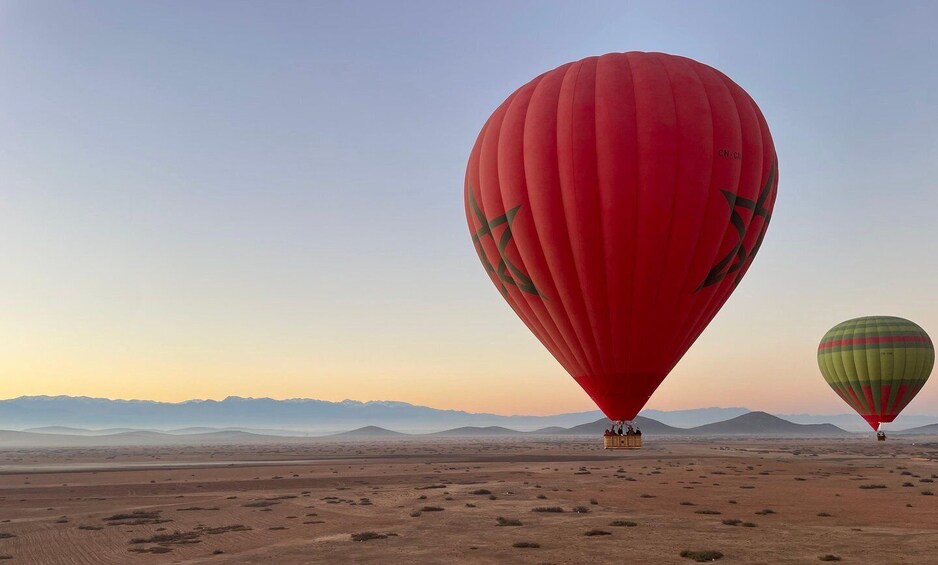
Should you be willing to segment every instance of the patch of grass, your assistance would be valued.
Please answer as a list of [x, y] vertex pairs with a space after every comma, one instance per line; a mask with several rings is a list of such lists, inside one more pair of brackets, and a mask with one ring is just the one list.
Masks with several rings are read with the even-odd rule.
[[88, 530], [95, 531], [103, 529], [104, 528], [100, 526], [86, 525], [77, 526], [79, 530]]
[[476, 489], [478, 490], [470, 491], [469, 494], [476, 495], [489, 495], [493, 493], [490, 490], [486, 489]]
[[497, 521], [497, 526], [522, 526], [522, 522], [520, 520], [501, 517], [498, 517], [496, 523]]
[[0, 532], [0, 539], [8, 539], [17, 537], [16, 535], [11, 533], [5, 532]]
[[929, 490], [925, 490], [921, 492], [921, 495], [926, 496], [932, 496], [935, 494], [931, 491]]
[[414, 511], [410, 513], [410, 517], [417, 517], [421, 516], [421, 512], [419, 511]]
[[379, 533], [372, 531], [368, 531], [359, 533], [351, 534], [351, 540], [360, 542], [367, 541], [375, 539], [386, 539], [388, 535]]
[[721, 512], [714, 510], [706, 509], [703, 509], [695, 511], [696, 514], [709, 515], [719, 515], [722, 513]]
[[816, 515], [819, 517], [832, 517], [832, 515], [826, 512], [821, 512]]
[[572, 511], [576, 513], [589, 513], [590, 509], [588, 507], [584, 506], [579, 506], [572, 508]]
[[610, 522], [609, 526], [614, 527], [635, 527], [638, 525], [637, 522], [631, 521], [617, 520], [613, 520], [615, 521]]
[[833, 554], [826, 554], [818, 557], [819, 561], [832, 562], [837, 561], [841, 561], [841, 557], [838, 556]]
[[132, 548], [128, 550], [136, 553], [164, 554], [172, 551], [172, 548], [163, 546], [153, 546], [146, 548]]
[[181, 532], [177, 530], [170, 534], [159, 534], [146, 538], [137, 538], [131, 539], [130, 544], [136, 544], [152, 543], [163, 544], [185, 544], [200, 543], [198, 532]]
[[768, 508], [755, 512], [756, 515], [768, 515], [777, 513], [773, 510]]
[[158, 510], [149, 511], [143, 510], [139, 510], [126, 514], [115, 514], [101, 519], [107, 522], [115, 522], [123, 520], [157, 520], [160, 516], [160, 511]]
[[740, 525], [742, 521], [738, 519], [726, 519], [722, 520], [722, 525], [735, 526]]
[[218, 507], [212, 507], [208, 508], [202, 507], [189, 507], [185, 508], [179, 508], [175, 511], [217, 511], [221, 509]]
[[701, 562], [714, 561], [722, 558], [724, 556], [721, 552], [713, 550], [701, 550], [697, 551], [685, 550], [680, 553], [680, 557], [691, 559], [697, 562]]
[[415, 487], [415, 490], [442, 489], [447, 487], [447, 485], [443, 484], [434, 484], [434, 485]]
[[883, 484], [864, 484], [859, 486], [860, 489], [883, 489], [887, 488], [887, 486]]
[[261, 501], [256, 501], [243, 504], [242, 507], [255, 508], [264, 508], [279, 504], [279, 502], [272, 501], [268, 500], [259, 500]]
[[642, 494], [641, 493], [640, 498], [655, 498], [655, 496], [654, 495], [646, 494]]
[[560, 513], [564, 512], [563, 508], [559, 507], [536, 507], [532, 509], [532, 512], [556, 513]]
[[905, 487], [914, 487], [914, 484], [910, 482], [905, 482], [900, 486]]
[[743, 527], [751, 528], [753, 527], [757, 527], [757, 524], [756, 524], [752, 522], [744, 522], [740, 525]]
[[251, 531], [253, 528], [240, 524], [231, 525], [218, 527], [208, 527], [202, 526], [195, 528], [202, 533], [210, 535], [216, 535], [230, 532]]
[[476, 506], [476, 505], [471, 503], [467, 503], [466, 502], [465, 507], [471, 508], [475, 508]]
[[537, 543], [533, 542], [515, 542], [511, 547], [518, 548], [538, 548], [541, 546]]
[[695, 503], [694, 503], [687, 501], [683, 501], [685, 502], [681, 502], [680, 505], [687, 506], [695, 506]]
[[436, 506], [423, 506], [425, 507], [421, 508], [421, 512], [433, 512], [444, 511], [444, 508]]
[[592, 529], [587, 531], [584, 535], [587, 536], [602, 536], [611, 535], [611, 532], [603, 530], [597, 529]]

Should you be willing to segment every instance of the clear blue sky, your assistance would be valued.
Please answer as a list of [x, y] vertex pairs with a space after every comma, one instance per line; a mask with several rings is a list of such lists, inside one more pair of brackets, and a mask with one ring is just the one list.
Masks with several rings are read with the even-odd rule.
[[[768, 119], [778, 150], [781, 178], [773, 225], [745, 282], [649, 404], [657, 409], [730, 404], [777, 411], [848, 411], [818, 375], [814, 351], [823, 332], [843, 319], [872, 313], [909, 317], [938, 337], [938, 221], [938, 42], [934, 33], [938, 4], [927, 2], [252, 2], [7, 2], [0, 4], [0, 307], [0, 397], [58, 393], [171, 400], [237, 395], [401, 400], [478, 411], [545, 413], [591, 408], [589, 400], [521, 324], [487, 281], [467, 236], [461, 194], [466, 157], [484, 120], [508, 94], [533, 76], [567, 61], [612, 51], [663, 51], [688, 56], [723, 70], [753, 96]], [[938, 383], [931, 383], [907, 411], [938, 412]]]

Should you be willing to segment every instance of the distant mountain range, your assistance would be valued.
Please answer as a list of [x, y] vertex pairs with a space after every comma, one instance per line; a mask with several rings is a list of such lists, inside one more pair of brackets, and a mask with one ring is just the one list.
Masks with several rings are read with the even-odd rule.
[[438, 409], [392, 401], [361, 402], [350, 400], [335, 402], [310, 399], [286, 399], [228, 397], [223, 400], [192, 400], [176, 403], [141, 400], [114, 400], [98, 398], [61, 396], [28, 396], [0, 401], [0, 429], [22, 430], [40, 427], [99, 429], [127, 428], [162, 430], [185, 427], [203, 428], [258, 429], [312, 433], [336, 432], [369, 425], [381, 425], [412, 433], [432, 432], [459, 426], [504, 426], [527, 431], [551, 425], [568, 427], [595, 419], [603, 415], [596, 411], [544, 416], [511, 416]]
[[[600, 437], [610, 423], [605, 417], [594, 421], [566, 428], [554, 426], [526, 432], [500, 426], [466, 426], [425, 434], [408, 434], [372, 425], [330, 435], [297, 437], [295, 432], [279, 435], [275, 433], [256, 433], [238, 430], [180, 429], [173, 432], [160, 432], [139, 430], [121, 431], [117, 430], [99, 431], [71, 428], [44, 428], [45, 432], [33, 431], [0, 431], [0, 447], [93, 447], [182, 445], [216, 445], [293, 444], [322, 441], [349, 441], [403, 439], [449, 438], [540, 437], [563, 436]], [[749, 412], [727, 420], [689, 428], [674, 427], [653, 419], [639, 416], [634, 422], [646, 438], [663, 437], [821, 437], [827, 438], [846, 437], [856, 435], [831, 424], [798, 424], [764, 412]], [[904, 435], [938, 435], [938, 423], [892, 434]]]
[[[500, 427], [515, 432], [567, 433], [568, 429], [583, 425], [591, 426], [597, 421], [608, 423], [599, 410], [546, 416], [510, 416], [439, 409], [392, 401], [361, 402], [349, 400], [333, 402], [310, 399], [275, 400], [268, 398], [245, 398], [233, 396], [222, 400], [193, 400], [175, 403], [140, 400], [114, 400], [98, 398], [61, 396], [31, 396], [0, 401], [0, 429], [67, 435], [107, 435], [145, 431], [195, 435], [222, 432], [242, 432], [282, 437], [293, 436], [321, 435], [374, 426], [412, 434], [439, 432], [454, 435], [456, 429], [465, 428], [477, 435], [493, 434], [487, 429]], [[650, 432], [661, 435], [682, 433], [701, 426], [714, 425], [713, 433], [718, 433], [720, 424], [754, 412], [742, 407], [721, 408], [711, 407], [690, 410], [666, 411], [649, 409], [642, 412]], [[865, 422], [856, 415], [819, 416], [799, 414], [780, 416], [791, 424], [831, 424], [849, 431], [868, 431]], [[938, 422], [938, 417], [906, 416], [888, 429], [929, 426]]]

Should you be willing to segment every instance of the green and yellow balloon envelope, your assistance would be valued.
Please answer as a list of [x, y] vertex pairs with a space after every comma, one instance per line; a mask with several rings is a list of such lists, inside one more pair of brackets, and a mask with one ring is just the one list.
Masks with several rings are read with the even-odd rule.
[[865, 419], [874, 430], [878, 430], [881, 423], [892, 422], [905, 406], [912, 400], [928, 379], [935, 361], [934, 347], [930, 338], [920, 326], [904, 318], [885, 316], [872, 316], [848, 320], [835, 326], [825, 334], [818, 348], [818, 362], [821, 373], [836, 393]]

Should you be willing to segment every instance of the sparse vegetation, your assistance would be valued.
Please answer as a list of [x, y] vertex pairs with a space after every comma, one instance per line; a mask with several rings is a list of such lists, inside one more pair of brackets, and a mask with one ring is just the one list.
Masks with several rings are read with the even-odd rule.
[[755, 512], [756, 515], [768, 515], [777, 513], [773, 510], [767, 508], [762, 510]]
[[477, 489], [475, 490], [470, 492], [469, 494], [476, 495], [489, 495], [493, 493], [489, 490], [487, 489]]
[[182, 532], [177, 530], [170, 534], [159, 534], [146, 538], [135, 538], [131, 539], [130, 544], [136, 544], [154, 543], [161, 544], [187, 544], [200, 543], [198, 532]]
[[831, 554], [824, 554], [826, 555], [819, 556], [819, 560], [822, 561], [828, 562], [841, 561], [841, 557]]
[[442, 511], [445, 509], [444, 508], [436, 506], [423, 506], [425, 507], [421, 508], [421, 512], [435, 512]]
[[510, 519], [502, 517], [498, 517], [496, 523], [497, 521], [497, 526], [522, 526], [522, 521], [515, 519]]
[[715, 561], [722, 558], [724, 556], [721, 552], [713, 550], [705, 550], [699, 551], [685, 550], [680, 553], [680, 557], [691, 559], [697, 562]]
[[696, 514], [709, 515], [719, 515], [722, 513], [721, 512], [714, 510], [706, 509], [703, 509], [695, 511]]
[[359, 533], [351, 534], [351, 539], [354, 541], [360, 542], [372, 540], [377, 539], [385, 539], [389, 536], [386, 534], [382, 534], [372, 531], [368, 531]]
[[722, 524], [730, 526], [735, 526], [739, 525], [742, 521], [738, 519], [722, 519]]
[[589, 513], [590, 509], [588, 507], [584, 506], [577, 506], [573, 508], [572, 507], [572, 511], [576, 513]]
[[589, 536], [602, 536], [611, 535], [611, 532], [603, 530], [597, 529], [592, 529], [587, 531], [584, 535]]
[[637, 522], [620, 520], [617, 520], [610, 522], [609, 526], [616, 527], [635, 527], [638, 525]]
[[517, 542], [513, 543], [513, 548], [538, 548], [541, 546], [537, 543], [533, 542]]
[[864, 484], [859, 486], [860, 489], [883, 489], [887, 488], [887, 486], [883, 484]]
[[532, 512], [555, 513], [560, 513], [564, 512], [563, 508], [559, 507], [536, 507], [532, 509]]

